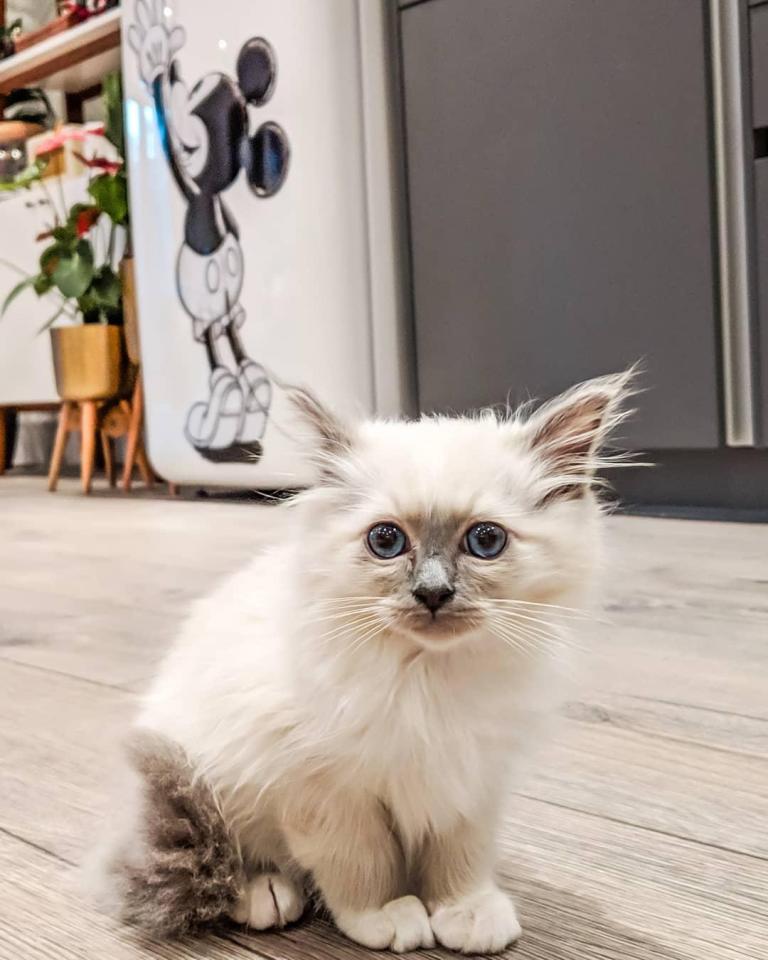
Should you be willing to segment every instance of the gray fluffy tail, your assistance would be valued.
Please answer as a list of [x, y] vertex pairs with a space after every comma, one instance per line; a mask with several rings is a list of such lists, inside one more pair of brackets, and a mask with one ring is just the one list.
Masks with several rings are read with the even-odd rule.
[[129, 745], [129, 758], [136, 777], [138, 806], [128, 836], [124, 836], [104, 864], [118, 899], [117, 907], [121, 916], [155, 935], [174, 937], [196, 932], [203, 927], [227, 916], [236, 904], [244, 889], [245, 875], [240, 852], [225, 823], [214, 793], [208, 784], [195, 775], [188, 758], [180, 747], [155, 734], [143, 732], [134, 735]]

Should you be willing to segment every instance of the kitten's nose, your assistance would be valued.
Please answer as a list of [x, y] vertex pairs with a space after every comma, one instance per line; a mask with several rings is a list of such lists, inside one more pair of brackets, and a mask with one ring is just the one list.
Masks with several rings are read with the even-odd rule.
[[419, 602], [423, 604], [434, 614], [445, 604], [453, 598], [455, 590], [442, 584], [441, 586], [431, 587], [422, 586], [418, 587], [412, 591], [413, 595]]

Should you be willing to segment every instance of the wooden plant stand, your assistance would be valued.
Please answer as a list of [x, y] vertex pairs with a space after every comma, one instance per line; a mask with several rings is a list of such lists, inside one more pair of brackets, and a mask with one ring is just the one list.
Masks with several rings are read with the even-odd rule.
[[[137, 465], [142, 478], [147, 482], [145, 468], [147, 458], [143, 443], [144, 415], [144, 403], [143, 384], [140, 367], [138, 367], [132, 397], [130, 402], [131, 414], [126, 443], [125, 458], [122, 480], [122, 488], [126, 493], [131, 490], [134, 468]], [[168, 483], [170, 492], [175, 495], [176, 485]], [[154, 477], [154, 473], [150, 467], [150, 474]]]
[[97, 437], [101, 443], [109, 486], [116, 486], [116, 477], [112, 445], [112, 440], [123, 436], [127, 438], [126, 462], [123, 477], [123, 489], [129, 489], [133, 465], [136, 464], [146, 485], [153, 486], [155, 478], [146, 456], [141, 435], [141, 412], [137, 418], [135, 410], [136, 391], [134, 389], [134, 403], [126, 399], [106, 400], [63, 401], [60, 409], [59, 420], [48, 477], [48, 489], [52, 492], [57, 489], [66, 442], [70, 433], [79, 431], [81, 435], [81, 485], [84, 493], [90, 493], [92, 483]]

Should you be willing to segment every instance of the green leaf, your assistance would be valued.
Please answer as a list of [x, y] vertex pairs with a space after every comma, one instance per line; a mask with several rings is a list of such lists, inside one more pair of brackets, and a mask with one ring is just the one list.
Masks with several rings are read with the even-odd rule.
[[115, 71], [106, 75], [103, 80], [102, 85], [105, 113], [105, 134], [108, 140], [115, 146], [121, 157], [124, 155], [123, 104], [121, 76], [119, 71]]
[[92, 308], [90, 309], [82, 310], [83, 322], [87, 324], [101, 323], [101, 312], [96, 308]]
[[93, 209], [94, 205], [90, 203], [77, 202], [70, 207], [67, 216], [67, 221], [66, 226], [70, 228], [74, 229], [79, 215], [82, 212]]
[[14, 178], [9, 181], [0, 183], [0, 191], [12, 191], [21, 188], [28, 188], [34, 183], [40, 180], [42, 172], [48, 161], [38, 157], [34, 162], [18, 173]]
[[90, 243], [83, 239], [77, 243], [72, 253], [66, 255], [62, 254], [52, 276], [54, 282], [64, 297], [80, 297], [89, 287], [94, 275], [93, 252]]
[[128, 214], [127, 191], [125, 175], [121, 170], [118, 174], [103, 174], [95, 178], [90, 182], [88, 190], [98, 206], [110, 217], [115, 224], [123, 225], [127, 223]]
[[121, 280], [108, 264], [104, 264], [95, 275], [92, 287], [98, 298], [101, 307], [116, 309], [121, 305], [122, 287]]
[[122, 285], [118, 276], [109, 265], [105, 264], [97, 270], [90, 286], [78, 299], [78, 307], [86, 318], [98, 316], [100, 320], [108, 320], [122, 317]]
[[74, 224], [69, 221], [67, 223], [57, 226], [52, 229], [51, 234], [55, 240], [62, 244], [68, 244], [73, 245], [76, 239], [76, 233]]
[[42, 274], [50, 277], [54, 272], [57, 267], [62, 256], [67, 256], [74, 251], [74, 243], [66, 245], [57, 241], [50, 245], [41, 253], [39, 261]]
[[33, 285], [37, 275], [33, 275], [25, 278], [13, 287], [6, 297], [0, 309], [0, 316], [4, 315], [7, 309], [14, 300], [28, 287]]
[[92, 312], [98, 310], [98, 305], [93, 295], [92, 287], [89, 287], [82, 295], [76, 298], [77, 307], [80, 312], [85, 317]]
[[53, 281], [49, 275], [45, 273], [40, 273], [34, 278], [33, 289], [38, 296], [41, 296], [49, 291], [53, 286]]

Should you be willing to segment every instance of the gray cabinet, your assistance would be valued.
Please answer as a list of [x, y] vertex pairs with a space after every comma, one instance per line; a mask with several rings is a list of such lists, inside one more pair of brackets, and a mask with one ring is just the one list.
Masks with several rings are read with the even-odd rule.
[[756, 278], [756, 302], [757, 312], [754, 341], [757, 349], [756, 378], [758, 386], [758, 413], [762, 429], [761, 443], [768, 447], [768, 3], [754, 5], [749, 14], [750, 55], [749, 59], [750, 71], [748, 84], [751, 96], [754, 151], [753, 184], [754, 188], [754, 244], [752, 264]]
[[704, 4], [695, 0], [434, 0], [403, 8], [400, 19], [414, 309], [420, 403], [423, 409], [463, 409], [506, 400], [549, 395], [580, 379], [618, 369], [640, 358], [647, 369], [637, 418], [627, 429], [627, 441], [639, 448], [715, 448], [721, 440], [707, 47]]

